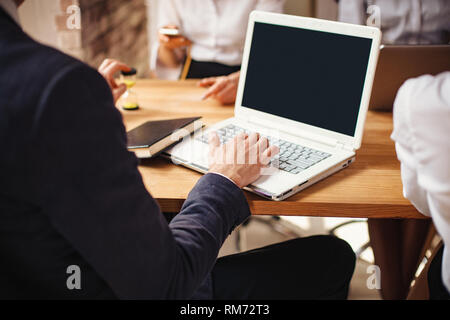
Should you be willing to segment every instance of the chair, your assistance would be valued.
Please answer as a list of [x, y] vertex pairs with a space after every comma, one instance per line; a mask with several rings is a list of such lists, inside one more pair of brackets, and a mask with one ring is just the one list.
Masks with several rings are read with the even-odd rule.
[[[329, 234], [335, 236], [337, 236], [336, 231], [337, 233], [337, 230], [345, 226], [356, 223], [367, 223], [367, 219], [363, 220], [352, 220], [341, 223], [329, 230]], [[355, 254], [358, 259], [361, 258], [362, 253], [370, 247], [370, 241], [368, 241], [355, 251]]]

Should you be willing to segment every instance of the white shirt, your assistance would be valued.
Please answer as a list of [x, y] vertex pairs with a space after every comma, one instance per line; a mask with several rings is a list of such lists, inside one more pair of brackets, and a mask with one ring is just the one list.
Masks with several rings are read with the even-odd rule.
[[379, 21], [383, 37], [383, 44], [437, 44], [448, 43], [450, 30], [450, 0], [339, 0], [339, 21], [363, 25], [367, 23], [367, 18], [373, 13], [367, 14], [367, 8], [371, 5], [378, 6], [380, 15]]
[[[192, 41], [191, 56], [193, 60], [215, 62], [231, 66], [241, 65], [249, 14], [254, 10], [268, 11], [281, 13], [283, 10], [284, 0], [163, 0], [159, 2], [158, 28], [168, 25], [174, 25], [179, 27], [181, 34]], [[158, 76], [162, 75], [162, 66], [158, 62], [157, 54], [158, 48], [158, 43], [153, 44], [151, 68]]]
[[427, 75], [407, 81], [399, 91], [394, 106], [394, 131], [391, 138], [396, 142], [397, 155], [401, 163], [401, 172], [404, 191], [404, 196], [411, 201], [416, 208], [424, 215], [431, 216], [436, 227], [444, 242], [444, 249], [442, 271], [443, 282], [450, 292], [450, 72], [445, 72], [435, 77]]
[[11, 16], [11, 17], [16, 23], [20, 25], [19, 16], [18, 17], [17, 7], [16, 3], [12, 0], [0, 0], [0, 6], [7, 14]]

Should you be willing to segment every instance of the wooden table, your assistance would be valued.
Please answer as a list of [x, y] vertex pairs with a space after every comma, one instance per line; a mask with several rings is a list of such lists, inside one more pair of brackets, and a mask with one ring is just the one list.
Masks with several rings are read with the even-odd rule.
[[[250, 193], [246, 192], [252, 213], [256, 215], [289, 215], [368, 218], [425, 218], [402, 196], [402, 185], [400, 175], [400, 167], [390, 135], [392, 131], [392, 113], [383, 113], [370, 111], [368, 115], [362, 147], [357, 153], [356, 161], [347, 168], [282, 202], [269, 201]], [[135, 111], [122, 111], [127, 131], [147, 121], [152, 120], [194, 116], [203, 116], [204, 123], [208, 125], [233, 116], [233, 106], [220, 106], [215, 100], [199, 101], [204, 89], [196, 87], [196, 81], [173, 82], [156, 80], [140, 80], [136, 87], [141, 108]], [[159, 203], [164, 212], [178, 212], [187, 196], [201, 175], [186, 168], [172, 164], [169, 160], [158, 158], [142, 161], [140, 168], [147, 189]]]

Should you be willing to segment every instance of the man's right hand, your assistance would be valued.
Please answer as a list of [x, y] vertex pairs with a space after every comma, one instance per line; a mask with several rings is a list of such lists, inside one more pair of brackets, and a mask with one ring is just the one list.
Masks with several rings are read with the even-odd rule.
[[241, 134], [222, 146], [217, 133], [212, 132], [209, 137], [209, 144], [210, 148], [209, 157], [209, 172], [220, 174], [227, 177], [235, 183], [240, 189], [256, 181], [261, 176], [261, 169], [268, 165], [272, 157], [279, 153], [279, 148], [276, 146], [269, 146], [268, 140], [259, 136], [256, 132], [249, 135], [245, 134]]

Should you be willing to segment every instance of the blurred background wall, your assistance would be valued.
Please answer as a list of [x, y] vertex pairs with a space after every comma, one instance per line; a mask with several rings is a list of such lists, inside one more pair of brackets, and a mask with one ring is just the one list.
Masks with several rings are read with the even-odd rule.
[[[121, 60], [137, 68], [140, 76], [149, 76], [150, 46], [155, 40], [157, 33], [156, 27], [158, 2], [166, 0], [27, 0], [19, 10], [19, 14], [24, 30], [37, 40], [59, 49], [84, 61], [94, 67], [98, 67], [102, 60], [107, 57]], [[335, 0], [286, 0], [285, 13], [296, 15], [318, 17], [335, 21], [337, 14], [337, 6]], [[77, 6], [79, 10], [80, 25], [74, 28], [74, 22]]]
[[58, 46], [57, 34], [55, 20], [55, 16], [61, 12], [59, 4], [59, 0], [30, 0], [32, 1], [27, 1], [19, 8], [19, 16], [24, 30], [29, 34], [38, 40], [46, 44], [53, 46]]
[[[145, 0], [27, 0], [19, 10], [19, 16], [25, 31], [37, 40], [49, 45], [56, 47], [69, 54], [78, 58], [95, 67], [99, 65], [103, 59], [107, 57], [119, 59], [137, 68], [141, 76], [149, 75], [149, 41], [147, 11], [147, 4]], [[80, 25], [74, 23], [77, 18]], [[75, 17], [79, 13], [79, 18]]]

